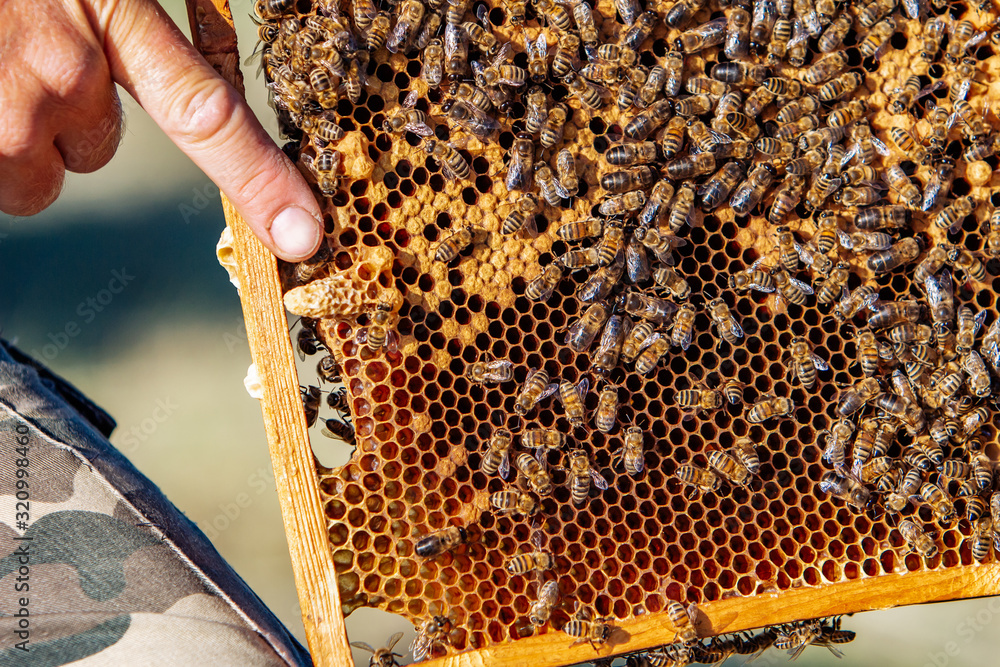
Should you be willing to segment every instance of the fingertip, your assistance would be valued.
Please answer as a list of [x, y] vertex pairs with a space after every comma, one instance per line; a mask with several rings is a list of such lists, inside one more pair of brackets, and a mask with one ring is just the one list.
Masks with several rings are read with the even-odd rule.
[[273, 220], [269, 228], [275, 254], [282, 259], [292, 262], [302, 261], [312, 256], [318, 248], [322, 238], [322, 222], [305, 210], [297, 206], [289, 206], [281, 211]]

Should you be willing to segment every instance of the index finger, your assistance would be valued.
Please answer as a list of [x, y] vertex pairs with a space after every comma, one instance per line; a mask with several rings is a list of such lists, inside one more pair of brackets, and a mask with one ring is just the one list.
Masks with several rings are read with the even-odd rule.
[[298, 170], [268, 136], [241, 96], [211, 68], [157, 4], [149, 0], [124, 0], [119, 3], [98, 3], [96, 19], [113, 76], [143, 107], [173, 142], [197, 164], [226, 194], [260, 240], [279, 257], [293, 262], [307, 258], [316, 251], [322, 236], [322, 217], [314, 196]]

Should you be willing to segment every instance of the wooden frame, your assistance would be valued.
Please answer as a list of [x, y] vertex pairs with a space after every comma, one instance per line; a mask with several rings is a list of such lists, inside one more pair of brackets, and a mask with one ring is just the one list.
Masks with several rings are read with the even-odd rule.
[[[251, 232], [223, 194], [225, 220], [234, 233], [242, 300], [252, 356], [263, 383], [262, 410], [309, 648], [317, 665], [353, 665], [337, 587], [337, 580], [317, 484], [317, 473], [301, 406], [293, 353], [289, 339], [276, 260]], [[777, 593], [727, 599], [700, 605], [699, 635], [710, 636], [800, 620], [928, 602], [1000, 595], [1000, 562], [960, 565], [923, 572], [897, 573]], [[425, 662], [430, 667], [477, 667], [485, 665], [569, 664], [658, 646], [675, 640], [674, 629], [663, 613], [637, 617], [618, 624], [610, 642], [597, 651], [586, 643], [570, 646], [570, 637], [554, 631], [505, 644]], [[228, 81], [243, 93], [233, 21], [226, 0], [187, 0], [195, 45]]]

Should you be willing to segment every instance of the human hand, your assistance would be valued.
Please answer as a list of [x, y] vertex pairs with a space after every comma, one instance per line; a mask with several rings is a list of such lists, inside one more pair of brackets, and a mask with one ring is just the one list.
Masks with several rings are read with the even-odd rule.
[[61, 190], [65, 169], [84, 174], [104, 166], [112, 157], [121, 138], [121, 108], [113, 82], [117, 82], [136, 99], [177, 146], [189, 156], [226, 194], [262, 242], [278, 256], [293, 262], [311, 256], [320, 242], [322, 231], [320, 210], [307, 184], [290, 160], [274, 145], [239, 94], [206, 63], [154, 0], [0, 0], [0, 104], [5, 122], [0, 123], [0, 210], [13, 215], [32, 215], [53, 203]]

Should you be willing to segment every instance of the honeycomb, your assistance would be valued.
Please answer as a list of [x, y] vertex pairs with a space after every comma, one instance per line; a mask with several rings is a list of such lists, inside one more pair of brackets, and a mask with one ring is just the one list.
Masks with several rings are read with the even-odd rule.
[[[751, 598], [892, 574], [974, 567], [968, 521], [940, 527], [925, 504], [911, 503], [896, 517], [871, 507], [863, 512], [818, 489], [828, 471], [819, 434], [834, 423], [841, 387], [862, 380], [853, 331], [829, 317], [829, 306], [781, 304], [771, 295], [730, 290], [728, 278], [774, 250], [772, 227], [764, 217], [775, 189], [747, 216], [737, 217], [727, 205], [707, 215], [696, 208], [675, 263], [699, 305], [690, 349], [672, 348], [646, 377], [619, 364], [606, 379], [619, 393], [618, 425], [607, 435], [592, 427], [597, 393], [586, 394], [586, 426], [573, 429], [556, 398], [546, 399], [521, 420], [513, 410], [518, 393], [532, 369], [542, 368], [557, 382], [592, 377], [592, 351], [574, 352], [562, 334], [586, 308], [574, 295], [590, 272], [568, 270], [547, 301], [531, 301], [526, 286], [571, 246], [554, 234], [561, 225], [596, 214], [604, 152], [622, 141], [623, 128], [634, 114], [609, 104], [593, 116], [559, 84], [550, 93], [574, 108], [561, 142], [576, 153], [582, 190], [568, 206], [543, 206], [535, 217], [538, 235], [498, 233], [513, 201], [501, 178], [524, 106], [515, 101], [494, 144], [472, 139], [460, 151], [473, 170], [469, 180], [448, 180], [417, 136], [383, 133], [382, 124], [414, 89], [439, 141], [452, 138], [440, 106], [448, 96], [420, 80], [420, 54], [382, 53], [368, 63], [366, 86], [358, 105], [341, 98], [336, 110], [344, 138], [345, 177], [335, 195], [325, 200], [327, 244], [310, 272], [313, 279], [360, 277], [367, 299], [319, 321], [317, 333], [340, 367], [358, 445], [348, 465], [318, 471], [344, 614], [367, 605], [405, 616], [418, 627], [435, 614], [449, 617], [451, 630], [434, 655], [495, 646], [534, 633], [553, 633], [572, 615], [569, 603], [536, 632], [525, 619], [543, 581], [555, 578], [564, 601], [580, 603], [616, 624], [643, 614], [663, 616], [668, 601], [703, 604], [733, 598]], [[587, 450], [610, 486], [574, 507], [559, 453], [547, 456], [555, 488], [533, 517], [497, 515], [488, 498], [511, 483], [481, 470], [486, 443], [498, 427], [519, 433], [532, 428], [556, 429]], [[854, 28], [844, 38], [855, 68], [863, 69], [872, 131], [884, 140], [890, 127], [902, 125], [928, 135], [927, 121], [886, 111], [893, 90], [914, 73], [924, 86], [950, 81], [942, 64], [920, 61], [922, 22], [905, 20], [898, 12], [888, 54], [862, 60], [853, 48], [860, 40]], [[997, 159], [991, 156], [981, 163], [957, 162], [951, 197], [972, 195], [981, 203], [953, 234], [936, 229], [929, 215], [914, 215], [912, 230], [930, 243], [949, 242], [978, 253], [985, 247], [981, 226], [989, 217]], [[684, 463], [706, 467], [708, 451], [731, 448], [743, 436], [757, 442], [762, 470], [752, 483], [697, 494], [674, 476]], [[851, 264], [850, 290], [869, 281], [884, 301], [925, 297], [911, 276], [914, 264], [879, 276], [844, 251]], [[674, 404], [676, 391], [719, 386], [731, 378], [744, 384], [744, 403], [694, 415]], [[379, 289], [398, 293], [393, 322], [399, 346], [374, 352], [356, 338], [368, 326]], [[788, 377], [786, 353], [793, 337], [804, 337], [829, 366], [810, 392]], [[987, 39], [974, 48], [977, 72], [968, 97], [977, 112], [994, 103], [1000, 59]], [[968, 280], [956, 289], [955, 302], [989, 312], [987, 325], [997, 320], [997, 278], [988, 283]], [[643, 428], [645, 471], [633, 477], [611, 466], [631, 424]], [[746, 334], [736, 345], [717, 339], [704, 304], [717, 296], [724, 298]], [[934, 529], [939, 554], [927, 560], [909, 551], [896, 526], [906, 516]], [[451, 526], [464, 526], [468, 541], [431, 560], [414, 554], [418, 539]], [[510, 575], [503, 566], [507, 558], [534, 550], [538, 541], [555, 556], [555, 567], [542, 575]], [[788, 418], [753, 425], [745, 417], [754, 400], [767, 395], [792, 398], [796, 407]], [[512, 361], [514, 380], [494, 386], [472, 382], [465, 376], [472, 363], [490, 358]], [[438, 242], [467, 224], [487, 233], [448, 263], [433, 261]], [[658, 22], [639, 59], [647, 67], [663, 59], [679, 32]], [[603, 41], [615, 41], [622, 27], [610, 2], [600, 0], [594, 10]], [[685, 76], [706, 74], [722, 54], [719, 47], [685, 57]], [[805, 242], [817, 232], [815, 222], [801, 204], [784, 223]], [[987, 27], [992, 15], [955, 3], [933, 12]], [[496, 37], [522, 44], [499, 5], [487, 14]], [[920, 185], [928, 182], [931, 167], [915, 164], [884, 141]], [[306, 162], [322, 148], [305, 135], [289, 151]], [[697, 14], [694, 24], [725, 15], [714, 2]], [[298, 289], [294, 266], [285, 266], [286, 289]], [[528, 59], [519, 45], [513, 63], [525, 68]], [[954, 127], [948, 151], [961, 150]], [[946, 86], [929, 93], [937, 100], [948, 96]], [[959, 515], [964, 516], [966, 499], [956, 498]], [[909, 441], [903, 433], [890, 453]], [[295, 10], [309, 16], [308, 2]]]

